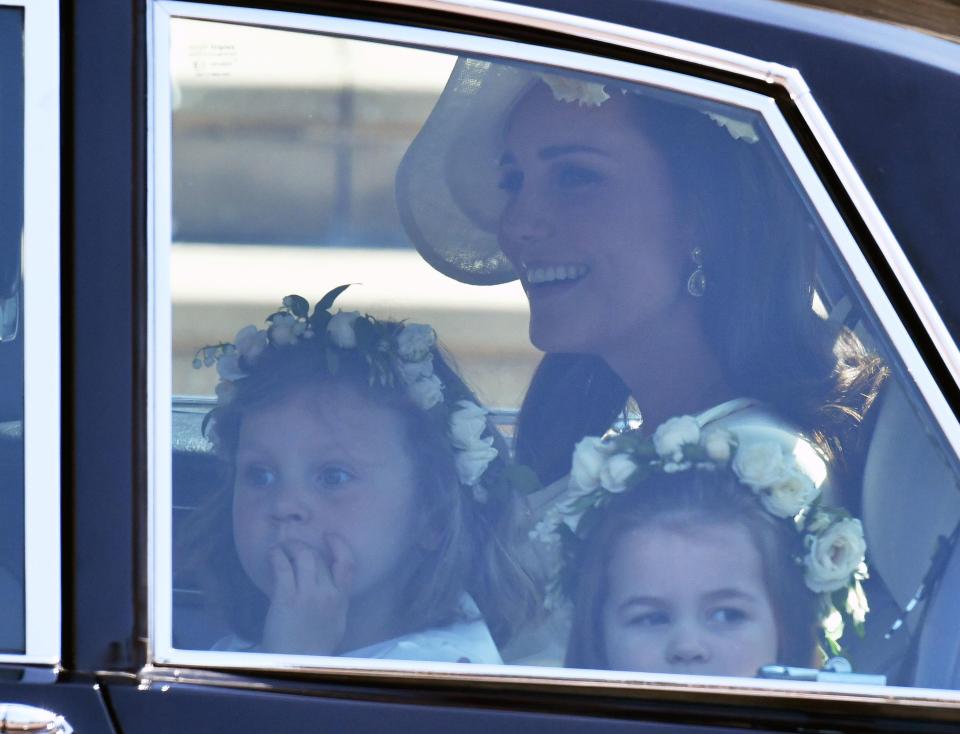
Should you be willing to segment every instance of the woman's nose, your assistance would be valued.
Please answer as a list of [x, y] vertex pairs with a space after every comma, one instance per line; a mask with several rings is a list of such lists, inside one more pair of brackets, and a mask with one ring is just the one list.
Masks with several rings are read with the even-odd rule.
[[678, 626], [668, 642], [666, 650], [666, 656], [669, 663], [675, 664], [704, 663], [710, 661], [710, 649], [703, 636], [694, 626]]
[[501, 246], [507, 255], [511, 257], [511, 251], [519, 255], [523, 254], [530, 245], [545, 241], [549, 238], [555, 225], [545, 208], [533, 196], [520, 193], [506, 208], [502, 217], [500, 230]]

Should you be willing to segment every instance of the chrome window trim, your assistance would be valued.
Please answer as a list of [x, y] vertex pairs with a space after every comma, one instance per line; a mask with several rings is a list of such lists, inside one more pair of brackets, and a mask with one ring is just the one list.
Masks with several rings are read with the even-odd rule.
[[58, 665], [61, 654], [60, 467], [60, 196], [60, 131], [59, 14], [57, 0], [0, 0], [0, 6], [24, 9], [24, 219], [22, 261], [24, 312], [24, 517], [25, 557], [24, 578], [25, 650], [24, 654], [0, 654], [0, 662]]
[[[466, 53], [479, 53], [554, 65], [656, 85], [760, 111], [833, 238], [843, 258], [953, 448], [960, 456], [960, 426], [897, 314], [775, 102], [768, 96], [681, 74], [588, 55], [525, 44], [428, 29], [291, 12], [192, 3], [175, 0], [154, 0], [150, 6], [150, 182], [149, 201], [150, 313], [150, 474], [148, 478], [151, 538], [149, 543], [150, 659], [157, 665], [286, 671], [295, 670], [344, 675], [351, 671], [372, 675], [541, 682], [553, 680], [658, 689], [754, 691], [789, 696], [812, 694], [833, 698], [891, 699], [893, 693], [905, 703], [960, 703], [960, 691], [869, 686], [844, 686], [699, 676], [679, 676], [507, 666], [354, 659], [290, 655], [180, 650], [172, 648], [171, 442], [171, 327], [169, 270], [170, 172], [170, 110], [168, 66], [169, 22], [173, 17], [236, 23], [345, 36]], [[494, 2], [461, 2], [446, 0], [386, 0], [398, 5], [426, 8], [527, 25], [651, 52], [670, 58], [710, 65], [747, 77], [778, 84], [789, 90], [817, 127], [817, 136], [838, 166], [837, 171], [871, 229], [899, 275], [905, 266], [904, 283], [919, 314], [925, 302], [929, 307], [926, 324], [943, 326], [903, 254], [795, 70], [664, 36], [552, 12]], [[960, 373], [960, 357], [951, 339], [946, 346], [936, 345], [956, 376]]]

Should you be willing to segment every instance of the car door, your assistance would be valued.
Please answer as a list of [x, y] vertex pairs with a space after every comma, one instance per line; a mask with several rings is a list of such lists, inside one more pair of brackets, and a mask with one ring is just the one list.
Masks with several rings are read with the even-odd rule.
[[[911, 599], [916, 588], [943, 575], [928, 559], [940, 536], [949, 544], [959, 517], [955, 483], [959, 428], [951, 405], [956, 348], [893, 236], [798, 75], [782, 67], [622, 26], [610, 26], [524, 7], [384, 4], [347, 8], [280, 10], [159, 1], [106, 18], [72, 14], [74, 93], [70, 131], [73, 301], [71, 427], [72, 489], [67, 492], [76, 555], [68, 599], [69, 668], [97, 674], [118, 728], [125, 731], [270, 730], [291, 727], [427, 727], [608, 730], [627, 726], [654, 731], [788, 730], [827, 725], [844, 730], [949, 729], [956, 712], [949, 673], [933, 673], [917, 689], [907, 648], [921, 646], [930, 596]], [[262, 321], [278, 299], [296, 290], [315, 299], [342, 283], [364, 282], [342, 296], [345, 309], [432, 322], [486, 402], [502, 407], [505, 432], [538, 356], [526, 339], [526, 305], [516, 283], [481, 289], [455, 284], [432, 270], [411, 247], [410, 210], [395, 211], [394, 180], [406, 151], [429, 116], [459, 55], [543, 74], [572, 73], [596, 85], [628, 84], [718, 117], [720, 132], [746, 145], [765, 144], [818, 235], [817, 314], [824, 322], [844, 322], [890, 366], [890, 387], [867, 448], [853, 504], [863, 515], [885, 603], [862, 651], [872, 678], [809, 682], [573, 670], [559, 667], [564, 636], [522, 640], [506, 665], [255, 653], [228, 642], [231, 632], [198, 579], [181, 568], [193, 521], [223, 479], [203, 425], [217, 377], [192, 368], [205, 346], [228, 343], [237, 327]], [[905, 608], [919, 606], [893, 644], [882, 642]], [[98, 106], [81, 99], [100, 74], [110, 81]], [[921, 488], [901, 512], [890, 509], [905, 481]], [[890, 462], [905, 433], [917, 438], [908, 460]], [[104, 49], [83, 43], [84, 30], [101, 39], [113, 35]], [[128, 52], [134, 63], [116, 67], [117, 49]], [[927, 466], [923, 477], [895, 469]]]
[[0, 181], [0, 253], [3, 284], [0, 288], [0, 371], [2, 375], [2, 500], [4, 523], [1, 571], [2, 581], [2, 684], [0, 688], [4, 727], [66, 731], [73, 725], [96, 731], [111, 731], [107, 713], [92, 678], [67, 681], [58, 676], [63, 660], [60, 530], [60, 400], [59, 135], [59, 29], [56, 3], [3, 2], [0, 6], [0, 153], [4, 168]]

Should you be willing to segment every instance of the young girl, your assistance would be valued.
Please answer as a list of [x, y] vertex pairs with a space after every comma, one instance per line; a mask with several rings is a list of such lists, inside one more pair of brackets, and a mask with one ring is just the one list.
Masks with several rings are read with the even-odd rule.
[[694, 418], [687, 416], [666, 421], [649, 440], [630, 432], [604, 440], [588, 438], [575, 451], [570, 493], [537, 530], [543, 538], [561, 540], [566, 549], [563, 581], [575, 604], [566, 660], [568, 667], [753, 677], [763, 665], [817, 666], [817, 625], [827, 623], [821, 640], [835, 653], [843, 620], [862, 626], [866, 607], [859, 581], [865, 576], [863, 535], [859, 521], [820, 503], [820, 490], [773, 432], [736, 435], [721, 428], [702, 429]]
[[221, 379], [217, 387], [218, 403], [204, 423], [227, 474], [224, 489], [201, 515], [191, 565], [204, 572], [203, 584], [224, 608], [233, 633], [215, 645], [226, 650], [487, 663], [500, 663], [497, 647], [539, 607], [537, 589], [511, 551], [517, 505], [502, 444], [467, 387], [440, 356], [431, 327], [329, 311], [341, 287], [324, 297], [311, 314], [306, 300], [289, 295], [262, 331], [250, 326], [239, 332], [234, 343], [205, 347], [196, 355], [195, 366], [216, 364]]

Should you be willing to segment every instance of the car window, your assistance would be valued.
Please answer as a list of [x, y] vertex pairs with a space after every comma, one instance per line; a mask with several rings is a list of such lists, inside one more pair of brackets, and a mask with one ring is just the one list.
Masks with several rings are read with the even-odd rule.
[[0, 459], [3, 479], [0, 485], [0, 503], [7, 521], [0, 551], [0, 597], [2, 604], [0, 615], [0, 653], [24, 653], [24, 571], [23, 362], [21, 259], [24, 214], [23, 169], [24, 144], [23, 15], [19, 9], [0, 8], [0, 125], [0, 160], [4, 160], [3, 173], [0, 177], [0, 377], [4, 386], [0, 394]]
[[960, 517], [953, 421], [915, 346], [775, 102], [754, 90], [711, 82], [667, 70], [513, 44], [326, 19], [299, 20], [310, 32], [174, 17], [162, 25], [155, 71], [157, 175], [154, 196], [158, 395], [171, 399], [172, 413], [157, 410], [156, 447], [168, 452], [155, 474], [155, 645], [158, 660], [238, 665], [435, 669], [471, 664], [514, 665], [548, 675], [719, 676], [889, 686], [953, 687], [947, 651], [915, 652], [952, 633], [939, 600], [952, 599], [950, 559]]

